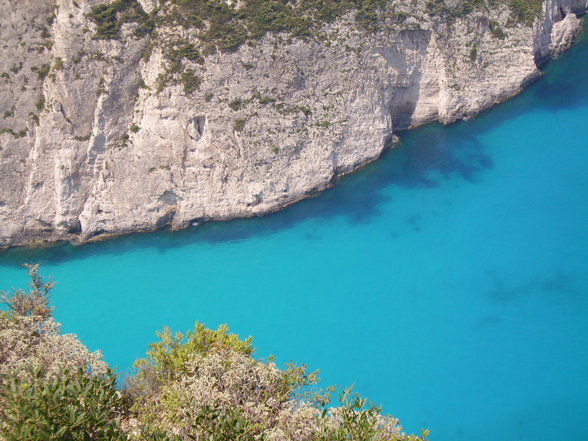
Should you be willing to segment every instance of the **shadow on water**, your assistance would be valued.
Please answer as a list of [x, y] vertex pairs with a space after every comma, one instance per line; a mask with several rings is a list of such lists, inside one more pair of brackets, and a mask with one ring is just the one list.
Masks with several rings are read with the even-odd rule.
[[506, 280], [494, 271], [489, 272], [492, 282], [492, 287], [487, 293], [488, 298], [497, 302], [509, 302], [517, 300], [518, 298], [530, 295], [547, 295], [562, 299], [562, 295], [578, 297], [582, 295], [582, 290], [576, 284], [577, 278], [572, 276], [558, 267], [550, 273], [528, 280], [524, 283], [514, 284]]
[[[482, 169], [491, 166], [491, 161], [475, 138], [456, 126], [448, 128], [436, 124], [406, 134], [406, 139], [395, 149], [385, 153], [381, 159], [354, 174], [343, 177], [334, 188], [275, 213], [261, 217], [221, 222], [211, 222], [181, 231], [161, 231], [123, 236], [105, 241], [76, 246], [67, 243], [46, 248], [13, 248], [0, 253], [0, 264], [19, 265], [23, 262], [57, 263], [103, 254], [117, 255], [142, 247], [156, 247], [162, 254], [169, 249], [197, 242], [208, 243], [233, 242], [263, 235], [270, 235], [290, 228], [307, 220], [321, 221], [341, 217], [354, 224], [367, 223], [379, 215], [381, 206], [389, 200], [389, 192], [384, 191], [391, 186], [410, 188], [439, 186], [445, 179], [456, 176], [475, 183], [476, 174]], [[308, 236], [308, 240], [316, 236]]]
[[0, 253], [0, 264], [19, 265], [25, 261], [56, 263], [103, 254], [117, 255], [141, 247], [156, 247], [163, 254], [169, 249], [193, 243], [219, 243], [243, 240], [262, 235], [269, 235], [292, 227], [306, 220], [325, 220], [342, 217], [352, 223], [367, 223], [379, 215], [381, 206], [390, 200], [390, 188], [430, 188], [438, 186], [449, 179], [461, 179], [475, 184], [483, 170], [492, 167], [492, 160], [484, 144], [479, 141], [479, 135], [508, 120], [527, 112], [531, 108], [542, 108], [553, 112], [572, 109], [585, 102], [588, 88], [577, 88], [578, 82], [583, 82], [588, 71], [588, 33], [584, 32], [579, 43], [562, 58], [551, 63], [545, 69], [546, 75], [528, 88], [525, 93], [472, 120], [459, 122], [447, 127], [436, 123], [400, 134], [403, 142], [397, 147], [385, 153], [381, 159], [340, 180], [335, 187], [317, 196], [295, 204], [281, 211], [260, 218], [240, 219], [227, 222], [213, 222], [179, 232], [163, 231], [125, 236], [98, 243], [75, 246], [67, 244], [41, 249], [11, 249]]

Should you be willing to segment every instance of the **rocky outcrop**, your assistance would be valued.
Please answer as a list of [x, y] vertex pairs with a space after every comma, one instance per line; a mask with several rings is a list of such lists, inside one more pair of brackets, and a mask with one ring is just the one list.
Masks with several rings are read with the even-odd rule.
[[[168, 40], [196, 41], [190, 30], [161, 26], [156, 41], [133, 36], [134, 23], [123, 24], [119, 40], [93, 39], [95, 25], [87, 16], [97, 0], [4, 0], [0, 5], [0, 37], [3, 47], [0, 59], [0, 166], [0, 246], [46, 241], [81, 240], [163, 227], [183, 228], [196, 221], [263, 215], [330, 186], [335, 178], [375, 159], [393, 142], [394, 132], [437, 120], [446, 123], [469, 117], [517, 93], [540, 74], [539, 66], [570, 46], [581, 25], [576, 15], [586, 11], [586, 0], [547, 0], [533, 26], [512, 23], [508, 6], [502, 3], [449, 20], [428, 13], [426, 2], [390, 1], [403, 16], [383, 17], [381, 26], [374, 33], [359, 28], [351, 13], [321, 29], [320, 38], [301, 39], [282, 34], [270, 34], [233, 52], [209, 54], [203, 60], [184, 60], [192, 76], [165, 85], [166, 46], [156, 42]], [[156, 0], [143, 0], [139, 3], [148, 12], [156, 6]]]

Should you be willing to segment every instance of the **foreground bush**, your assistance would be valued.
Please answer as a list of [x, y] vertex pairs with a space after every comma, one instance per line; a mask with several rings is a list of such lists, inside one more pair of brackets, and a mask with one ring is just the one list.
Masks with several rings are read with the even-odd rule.
[[98, 374], [105, 374], [107, 369], [100, 352], [90, 352], [73, 334], [60, 334], [60, 324], [53, 320], [48, 302], [49, 293], [54, 284], [50, 281], [46, 282], [38, 275], [37, 266], [29, 266], [30, 283], [28, 291], [18, 289], [10, 292], [0, 292], [0, 298], [9, 310], [0, 312], [0, 385], [6, 381], [8, 375], [15, 373], [22, 378], [28, 377], [30, 372], [26, 366], [42, 366], [45, 376], [51, 376], [65, 369], [81, 369]]
[[1, 413], [0, 436], [7, 441], [55, 441], [60, 440], [83, 441], [89, 440], [106, 441], [122, 441], [127, 439], [121, 428], [122, 398], [116, 388], [115, 377], [111, 374], [90, 376], [83, 369], [74, 370], [66, 369], [53, 376], [47, 376], [42, 368], [30, 368], [25, 380], [16, 372], [9, 374], [5, 385], [0, 388], [0, 401], [2, 405]]
[[339, 407], [328, 407], [330, 390], [323, 392], [314, 388], [318, 380], [317, 372], [308, 372], [304, 366], [289, 365], [284, 369], [279, 369], [272, 360], [257, 360], [251, 357], [253, 350], [250, 339], [240, 340], [224, 326], [214, 331], [197, 324], [194, 330], [184, 334], [173, 334], [167, 329], [157, 335], [161, 340], [151, 345], [146, 358], [136, 362], [137, 374], [127, 380], [125, 392], [133, 404], [130, 412], [137, 417], [128, 421], [135, 429], [135, 434], [141, 438], [141, 427], [150, 427], [162, 432], [174, 434], [181, 440], [259, 440], [278, 441], [398, 440], [411, 439], [403, 435], [396, 419], [381, 415], [380, 410], [349, 390], [343, 391], [339, 396]]
[[319, 390], [317, 372], [308, 372], [305, 366], [288, 365], [281, 370], [272, 359], [254, 359], [251, 338], [241, 340], [224, 325], [213, 331], [199, 323], [189, 332], [172, 334], [167, 328], [157, 334], [160, 340], [151, 344], [145, 358], [135, 362], [136, 374], [126, 379], [124, 389], [117, 391], [115, 376], [109, 371], [98, 353], [90, 353], [73, 335], [60, 335], [51, 315], [48, 299], [53, 283], [44, 282], [33, 265], [29, 270], [31, 280], [29, 292], [18, 290], [1, 294], [8, 311], [0, 313], [0, 440], [7, 441], [84, 441], [88, 440], [187, 441], [417, 441], [426, 438], [403, 434], [397, 420], [381, 414], [381, 410], [348, 389], [339, 392], [337, 406], [332, 405], [330, 396], [336, 389]]

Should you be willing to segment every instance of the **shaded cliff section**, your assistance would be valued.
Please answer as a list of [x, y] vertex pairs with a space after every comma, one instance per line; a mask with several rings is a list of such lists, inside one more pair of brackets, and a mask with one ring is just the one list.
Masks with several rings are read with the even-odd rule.
[[155, 30], [144, 31], [142, 19], [162, 14], [155, 1], [127, 2], [138, 9], [117, 22], [116, 38], [100, 38], [100, 22], [92, 18], [102, 2], [94, 0], [7, 0], [0, 5], [0, 116], [0, 247], [59, 240], [83, 241], [112, 235], [164, 227], [180, 228], [205, 220], [219, 220], [266, 214], [329, 187], [337, 177], [376, 159], [392, 142], [394, 131], [436, 121], [447, 123], [471, 116], [517, 93], [540, 74], [541, 65], [570, 46], [581, 27], [579, 16], [587, 10], [585, 0], [547, 0], [531, 24], [514, 22], [508, 4], [499, 3], [448, 16], [447, 9], [432, 10], [430, 6], [440, 2], [384, 2], [375, 28], [366, 29], [353, 11], [322, 25], [313, 35], [297, 36], [287, 32], [271, 32], [226, 51], [213, 51], [202, 43], [201, 31], [160, 20]]

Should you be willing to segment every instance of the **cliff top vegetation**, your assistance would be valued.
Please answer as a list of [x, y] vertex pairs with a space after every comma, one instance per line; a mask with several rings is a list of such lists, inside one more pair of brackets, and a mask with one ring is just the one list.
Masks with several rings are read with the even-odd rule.
[[[134, 32], [137, 37], [142, 37], [155, 31], [162, 25], [178, 26], [187, 29], [194, 29], [205, 53], [234, 50], [243, 44], [260, 38], [269, 32], [284, 32], [296, 37], [305, 38], [313, 36], [323, 24], [333, 22], [347, 14], [352, 14], [357, 25], [369, 32], [375, 31], [385, 22], [402, 23], [410, 16], [402, 2], [386, 0], [243, 0], [238, 2], [225, 0], [160, 0], [159, 5], [148, 14], [144, 11], [136, 0], [116, 0], [109, 3], [103, 3], [93, 7], [89, 17], [96, 25], [94, 39], [112, 39], [120, 37], [120, 28], [125, 23], [137, 23]], [[458, 2], [450, 2], [446, 0], [426, 0], [424, 4], [426, 13], [433, 17], [450, 20], [464, 16], [476, 10], [488, 10], [505, 3], [511, 10], [511, 25], [519, 23], [530, 26], [541, 11], [542, 0], [465, 0]]]
[[[202, 78], [192, 70], [185, 71], [184, 60], [203, 65], [206, 56], [218, 52], [233, 52], [244, 44], [252, 45], [268, 33], [281, 34], [289, 38], [314, 39], [328, 45], [331, 37], [323, 25], [333, 23], [344, 17], [350, 18], [362, 32], [372, 33], [384, 27], [400, 27], [411, 18], [409, 28], [419, 27], [421, 22], [428, 20], [435, 22], [448, 23], [477, 11], [487, 14], [493, 8], [502, 7], [511, 9], [507, 26], [522, 24], [529, 27], [542, 10], [542, 0], [466, 0], [455, 2], [444, 0], [426, 0], [411, 2], [391, 0], [161, 0], [149, 13], [145, 12], [137, 0], [116, 0], [95, 5], [87, 16], [95, 25], [93, 38], [97, 40], [121, 39], [123, 24], [132, 24], [132, 34], [137, 38], [149, 38], [145, 53], [145, 59], [149, 58], [155, 45], [161, 47], [165, 62], [165, 71], [159, 74], [156, 90], [160, 92], [170, 83], [182, 83], [184, 92], [189, 93], [199, 89]], [[491, 20], [492, 35], [503, 40], [507, 35], [497, 20]]]

